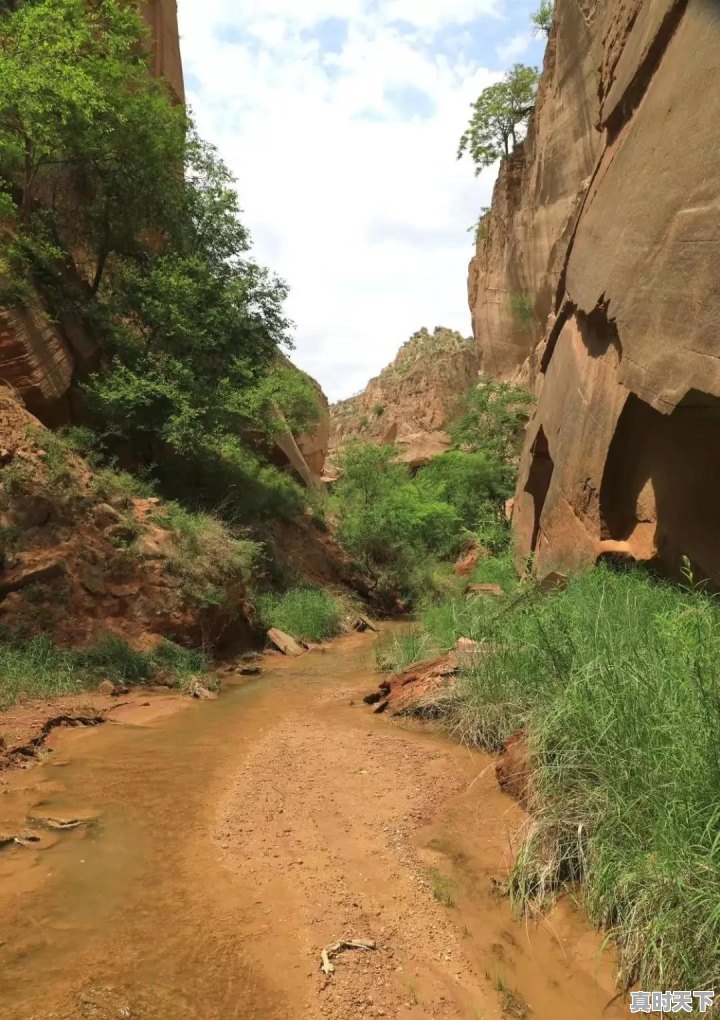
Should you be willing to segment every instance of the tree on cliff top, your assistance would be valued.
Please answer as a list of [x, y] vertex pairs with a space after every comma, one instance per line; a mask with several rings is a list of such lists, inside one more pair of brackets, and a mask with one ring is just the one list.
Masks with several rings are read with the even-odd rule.
[[517, 63], [505, 76], [502, 81], [484, 90], [472, 106], [473, 112], [468, 128], [461, 137], [458, 153], [458, 160], [467, 152], [476, 164], [476, 175], [499, 159], [510, 155], [519, 140], [520, 129], [526, 124], [534, 108], [539, 76], [538, 69]]
[[542, 0], [539, 8], [532, 16], [532, 21], [534, 28], [535, 34], [545, 33], [545, 35], [549, 37], [552, 25], [554, 10], [554, 0]]

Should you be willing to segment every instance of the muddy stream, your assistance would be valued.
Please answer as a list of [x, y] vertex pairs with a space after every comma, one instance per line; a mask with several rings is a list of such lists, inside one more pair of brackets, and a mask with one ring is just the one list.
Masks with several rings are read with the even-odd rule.
[[[564, 1020], [627, 1017], [627, 1007], [614, 999], [611, 958], [600, 955], [600, 940], [567, 897], [542, 923], [515, 920], [502, 890], [525, 817], [496, 786], [492, 760], [438, 736], [373, 715], [361, 698], [378, 684], [369, 667], [373, 638], [359, 634], [297, 660], [267, 657], [262, 678], [233, 681], [218, 702], [200, 704], [154, 696], [115, 714], [115, 723], [91, 729], [56, 731], [45, 763], [0, 777], [0, 831], [40, 837], [40, 842], [0, 850], [0, 1020], [111, 1020], [252, 1020], [256, 1018], [457, 1017], [481, 1020], [506, 1016]], [[375, 951], [348, 950], [334, 958], [335, 973], [326, 977], [320, 967], [320, 950], [342, 938], [374, 940]], [[41, 826], [76, 821], [82, 824], [59, 831]]]

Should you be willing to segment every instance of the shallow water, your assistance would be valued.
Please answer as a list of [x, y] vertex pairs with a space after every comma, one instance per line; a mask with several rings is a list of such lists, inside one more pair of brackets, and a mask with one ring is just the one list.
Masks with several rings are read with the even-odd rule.
[[[294, 1015], [283, 980], [273, 981], [255, 957], [253, 933], [257, 924], [257, 904], [249, 902], [248, 883], [236, 881], [214, 836], [217, 801], [226, 794], [247, 753], [283, 717], [304, 707], [312, 693], [354, 684], [365, 690], [372, 681], [365, 668], [370, 639], [350, 638], [327, 651], [295, 660], [269, 659], [263, 678], [239, 684], [209, 704], [184, 703], [181, 711], [168, 716], [150, 709], [129, 714], [124, 724], [62, 732], [46, 764], [5, 778], [0, 794], [0, 831], [26, 831], [26, 815], [91, 813], [97, 820], [51, 839], [43, 850], [18, 848], [0, 853], [0, 1020], [67, 1020], [126, 1017], [147, 1020], [217, 1020], [285, 1017]], [[532, 1002], [536, 1017], [600, 1017], [612, 991], [607, 961], [595, 981], [597, 939], [578, 916], [567, 910], [532, 938], [511, 919], [509, 905], [488, 896], [488, 880], [507, 852], [507, 828], [517, 827], [517, 808], [495, 789], [486, 759], [452, 748], [468, 775], [467, 789], [430, 828], [417, 833], [418, 853], [451, 869], [458, 888], [458, 921], [475, 940], [478, 960], [497, 960], [498, 976], [521, 984], [524, 999]], [[345, 702], [333, 710], [333, 726], [348, 726], [348, 740], [357, 724], [386, 732], [389, 723]], [[417, 733], [409, 741], [443, 740]], [[604, 1016], [626, 1015], [612, 1007]]]

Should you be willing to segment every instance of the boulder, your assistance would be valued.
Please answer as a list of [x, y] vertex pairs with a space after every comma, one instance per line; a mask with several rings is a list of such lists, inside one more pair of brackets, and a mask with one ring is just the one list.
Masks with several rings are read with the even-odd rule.
[[98, 595], [103, 595], [106, 591], [105, 579], [102, 571], [99, 567], [86, 562], [82, 562], [79, 568], [79, 575], [82, 586], [91, 594]]
[[518, 731], [509, 738], [504, 744], [495, 768], [497, 780], [502, 790], [520, 803], [526, 811], [531, 808], [534, 794], [533, 779], [533, 774], [527, 738], [523, 731]]
[[100, 503], [94, 509], [92, 515], [94, 524], [102, 530], [122, 521], [122, 514], [108, 503]]
[[453, 571], [456, 576], [461, 577], [468, 577], [472, 575], [478, 566], [480, 559], [480, 550], [477, 545], [473, 545], [469, 550], [458, 559], [454, 566]]
[[217, 700], [218, 696], [217, 692], [211, 690], [202, 684], [197, 679], [191, 683], [189, 690], [191, 697], [197, 700], [206, 701], [212, 701]]
[[13, 524], [20, 529], [25, 529], [42, 526], [51, 518], [53, 508], [50, 500], [40, 495], [23, 494], [14, 496], [10, 504], [10, 511]]
[[364, 698], [364, 703], [375, 706], [374, 713], [383, 713], [389, 711], [391, 715], [410, 714], [435, 715], [447, 692], [454, 684], [460, 665], [457, 655], [452, 652], [442, 656], [416, 664], [401, 672], [384, 679], [377, 690]]
[[268, 630], [268, 638], [274, 644], [277, 649], [285, 655], [292, 656], [300, 656], [305, 654], [306, 649], [297, 641], [292, 637], [275, 628]]

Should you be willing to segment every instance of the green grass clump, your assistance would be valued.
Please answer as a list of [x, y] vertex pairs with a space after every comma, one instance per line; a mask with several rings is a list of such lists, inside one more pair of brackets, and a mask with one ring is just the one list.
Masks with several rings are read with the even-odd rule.
[[276, 628], [298, 639], [312, 641], [322, 641], [341, 633], [344, 610], [341, 600], [323, 589], [310, 587], [296, 587], [280, 595], [272, 594], [261, 596], [258, 602], [261, 615], [268, 628]]
[[455, 902], [453, 894], [453, 884], [451, 880], [436, 869], [431, 869], [429, 873], [429, 879], [432, 893], [437, 902], [449, 908], [455, 906]]
[[472, 577], [472, 583], [496, 583], [507, 593], [514, 591], [518, 585], [518, 575], [513, 560], [512, 554], [508, 552], [506, 555], [490, 557], [480, 562]]
[[45, 634], [24, 640], [12, 640], [4, 636], [0, 644], [0, 710], [9, 707], [23, 697], [50, 697], [79, 693], [93, 688], [106, 678], [118, 684], [138, 685], [149, 682], [161, 671], [173, 677], [182, 689], [190, 677], [202, 677], [209, 668], [208, 660], [201, 651], [185, 649], [166, 640], [149, 652], [137, 651], [116, 635], [108, 635], [86, 649], [72, 650], [59, 648]]
[[183, 580], [185, 589], [192, 601], [204, 608], [227, 603], [230, 591], [237, 585], [246, 585], [250, 581], [253, 568], [261, 549], [261, 544], [236, 535], [233, 529], [218, 518], [203, 512], [191, 512], [175, 501], [162, 504], [153, 517], [154, 523], [174, 533], [175, 551], [168, 560], [167, 569]]
[[459, 635], [485, 641], [492, 650], [462, 676], [455, 724], [466, 741], [494, 751], [517, 729], [527, 730], [535, 773], [535, 811], [529, 835], [515, 868], [511, 890], [516, 904], [540, 907], [564, 884], [581, 880], [585, 904], [591, 919], [611, 933], [618, 945], [621, 979], [628, 984], [640, 979], [644, 987], [715, 987], [720, 978], [720, 609], [715, 599], [699, 591], [653, 580], [639, 570], [619, 574], [600, 567], [592, 573], [571, 578], [567, 589], [542, 598], [529, 586], [503, 600], [450, 601], [425, 608], [421, 618], [428, 641], [443, 649]]
[[375, 669], [381, 672], [395, 673], [403, 671], [415, 663], [430, 658], [436, 653], [429, 635], [420, 626], [404, 626], [395, 630], [383, 632], [375, 643], [373, 650], [373, 656]]

